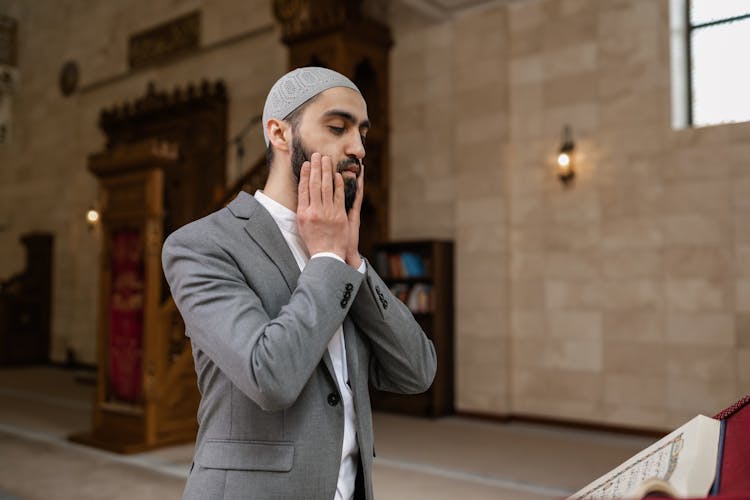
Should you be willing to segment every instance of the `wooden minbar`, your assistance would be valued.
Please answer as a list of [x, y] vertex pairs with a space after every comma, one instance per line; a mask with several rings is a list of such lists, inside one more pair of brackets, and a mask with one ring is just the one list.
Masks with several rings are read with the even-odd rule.
[[112, 148], [89, 158], [89, 169], [99, 180], [102, 245], [100, 261], [99, 314], [97, 333], [97, 383], [91, 432], [70, 436], [73, 441], [121, 453], [134, 453], [170, 444], [194, 440], [197, 429], [196, 414], [199, 400], [190, 348], [185, 345], [184, 326], [163, 280], [160, 254], [164, 237], [165, 173], [178, 162], [179, 152], [176, 144], [161, 140], [149, 139]]

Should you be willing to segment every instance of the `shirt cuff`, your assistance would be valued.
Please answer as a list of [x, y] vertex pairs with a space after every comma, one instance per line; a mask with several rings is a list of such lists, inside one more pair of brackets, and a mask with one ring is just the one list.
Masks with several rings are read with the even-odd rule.
[[[345, 263], [345, 260], [336, 254], [332, 252], [320, 252], [315, 254], [310, 257], [311, 260], [318, 257], [330, 257], [335, 259], [341, 262]], [[357, 270], [360, 274], [365, 274], [367, 269], [365, 259], [361, 257], [361, 263]]]
[[345, 260], [343, 259], [338, 255], [332, 252], [320, 252], [313, 255], [312, 255], [310, 259], [313, 259], [319, 257], [330, 257], [335, 259], [341, 262], [345, 263]]

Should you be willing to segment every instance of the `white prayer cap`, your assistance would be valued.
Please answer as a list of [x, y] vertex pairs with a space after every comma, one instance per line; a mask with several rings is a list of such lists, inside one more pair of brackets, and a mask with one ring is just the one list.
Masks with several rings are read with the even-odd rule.
[[305, 67], [295, 69], [278, 79], [269, 92], [265, 103], [262, 120], [263, 130], [266, 147], [270, 143], [266, 130], [266, 125], [269, 119], [277, 119], [282, 120], [303, 104], [327, 89], [335, 87], [346, 87], [359, 92], [355, 84], [346, 77], [335, 71], [320, 67]]

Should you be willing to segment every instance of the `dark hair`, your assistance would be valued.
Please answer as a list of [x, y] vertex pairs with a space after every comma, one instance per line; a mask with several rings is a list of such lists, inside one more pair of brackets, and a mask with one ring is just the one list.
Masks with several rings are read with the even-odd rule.
[[[291, 126], [293, 135], [297, 135], [302, 116], [306, 107], [316, 99], [319, 95], [314, 96], [302, 104], [286, 116], [283, 120], [289, 122]], [[274, 152], [272, 144], [269, 139], [269, 143], [266, 149], [266, 165], [270, 170], [274, 157]]]

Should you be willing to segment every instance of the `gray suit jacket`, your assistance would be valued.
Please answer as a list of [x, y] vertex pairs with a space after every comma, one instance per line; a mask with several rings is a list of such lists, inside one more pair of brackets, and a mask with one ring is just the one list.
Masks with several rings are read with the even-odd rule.
[[393, 296], [368, 263], [366, 275], [335, 259], [322, 257], [311, 260], [301, 273], [291, 252], [271, 215], [252, 196], [242, 192], [225, 208], [176, 230], [165, 242], [162, 255], [165, 274], [191, 340], [201, 399], [198, 415], [199, 428], [194, 459], [183, 499], [334, 499], [344, 428], [344, 411], [327, 348], [337, 328], [343, 324], [349, 374], [357, 416], [356, 428], [367, 498], [372, 499], [373, 432], [368, 383], [381, 390], [403, 393], [420, 393], [430, 388], [437, 365], [434, 348], [405, 306]]

